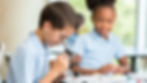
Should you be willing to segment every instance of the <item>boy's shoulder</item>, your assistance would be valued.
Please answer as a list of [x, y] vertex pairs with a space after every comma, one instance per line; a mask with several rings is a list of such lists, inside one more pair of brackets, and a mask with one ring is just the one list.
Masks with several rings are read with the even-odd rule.
[[36, 46], [34, 41], [33, 43], [33, 40], [29, 38], [25, 39], [18, 47], [18, 48], [27, 49], [32, 49], [37, 47], [37, 44]]
[[28, 36], [21, 44], [17, 47], [16, 52], [20, 51], [21, 53], [21, 51], [24, 52], [28, 52], [34, 54], [38, 53], [38, 52], [42, 50], [38, 48], [40, 47], [39, 46], [36, 39], [33, 37]]

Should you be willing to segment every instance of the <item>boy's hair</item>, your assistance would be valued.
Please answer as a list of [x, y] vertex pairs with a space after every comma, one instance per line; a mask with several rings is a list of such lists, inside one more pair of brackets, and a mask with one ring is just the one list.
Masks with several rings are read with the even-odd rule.
[[89, 9], [89, 10], [93, 11], [98, 8], [100, 7], [107, 6], [114, 8], [114, 3], [115, 5], [116, 0], [87, 0], [87, 5]]
[[77, 16], [77, 20], [75, 26], [75, 27], [77, 31], [84, 22], [84, 17], [80, 14], [75, 15]]
[[39, 26], [41, 27], [45, 21], [47, 21], [51, 22], [51, 23], [54, 28], [61, 29], [65, 26], [64, 25], [68, 24], [74, 27], [74, 26], [76, 22], [76, 15], [74, 11], [70, 5], [65, 2], [55, 2], [51, 4], [47, 4], [45, 7], [42, 11], [40, 17]]

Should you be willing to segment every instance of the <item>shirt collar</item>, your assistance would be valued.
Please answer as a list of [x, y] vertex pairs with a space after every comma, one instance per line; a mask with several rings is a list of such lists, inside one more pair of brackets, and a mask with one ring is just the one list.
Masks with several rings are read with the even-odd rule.
[[110, 41], [111, 39], [111, 33], [108, 34], [108, 39], [107, 40], [105, 39], [97, 32], [96, 31], [94, 28], [91, 32], [92, 36], [97, 39], [101, 39], [105, 41]]
[[30, 35], [30, 36], [33, 40], [34, 44], [35, 42], [37, 46], [38, 44], [38, 47], [44, 49], [42, 50], [46, 51], [48, 46], [42, 43], [41, 41], [35, 33], [36, 32], [32, 32]]

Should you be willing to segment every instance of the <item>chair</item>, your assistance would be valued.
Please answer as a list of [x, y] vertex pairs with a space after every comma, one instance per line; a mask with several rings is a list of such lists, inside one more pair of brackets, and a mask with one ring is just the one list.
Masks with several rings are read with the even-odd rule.
[[0, 43], [0, 82], [2, 82], [5, 77], [5, 71], [6, 71], [4, 66], [5, 64], [5, 44], [1, 42]]

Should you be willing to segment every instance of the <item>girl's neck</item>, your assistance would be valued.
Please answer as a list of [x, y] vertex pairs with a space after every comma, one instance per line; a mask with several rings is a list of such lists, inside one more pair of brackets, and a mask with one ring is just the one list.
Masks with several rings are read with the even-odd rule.
[[98, 31], [96, 31], [96, 33], [106, 40], [108, 40], [108, 34], [102, 34]]
[[104, 39], [108, 40], [108, 35], [101, 35]]

